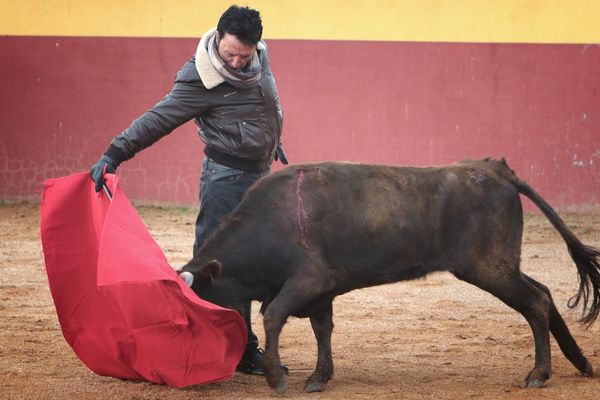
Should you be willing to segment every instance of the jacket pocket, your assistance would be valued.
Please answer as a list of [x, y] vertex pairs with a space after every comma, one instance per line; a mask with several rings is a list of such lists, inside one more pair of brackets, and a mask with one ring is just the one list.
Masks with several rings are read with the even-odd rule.
[[250, 105], [241, 106], [219, 111], [218, 114], [223, 118], [237, 118], [241, 119], [246, 118], [256, 113], [258, 108], [254, 103]]
[[239, 126], [241, 137], [241, 143], [237, 150], [238, 154], [246, 158], [260, 159], [265, 157], [272, 145], [271, 135], [265, 130], [260, 128], [257, 120], [248, 120], [239, 122]]

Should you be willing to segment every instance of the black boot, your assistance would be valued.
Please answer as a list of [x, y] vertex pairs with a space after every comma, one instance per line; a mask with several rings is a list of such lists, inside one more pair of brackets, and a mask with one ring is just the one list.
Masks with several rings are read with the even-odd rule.
[[236, 369], [238, 371], [246, 374], [261, 375], [265, 375], [263, 364], [263, 355], [264, 351], [260, 348], [256, 347], [258, 348], [247, 349], [244, 354], [241, 360]]
[[[263, 362], [264, 353], [263, 349], [257, 347], [255, 348], [247, 349], [244, 354], [236, 369], [238, 371], [246, 374], [259, 375], [265, 375], [265, 372]], [[281, 366], [285, 371], [286, 375], [288, 372], [288, 367], [284, 365]]]

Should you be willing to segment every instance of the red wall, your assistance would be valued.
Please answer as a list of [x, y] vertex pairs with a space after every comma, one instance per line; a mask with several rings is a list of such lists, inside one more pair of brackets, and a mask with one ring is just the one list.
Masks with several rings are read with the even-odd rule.
[[[439, 165], [466, 158], [505, 157], [518, 174], [534, 186], [556, 208], [581, 210], [600, 207], [600, 73], [600, 46], [572, 45], [485, 44], [342, 41], [270, 40], [268, 44], [284, 110], [284, 144], [291, 163], [332, 160], [409, 165]], [[1, 37], [0, 152], [0, 199], [37, 198], [43, 179], [89, 169], [108, 145], [111, 138], [169, 91], [177, 69], [194, 53], [197, 39]], [[120, 167], [121, 184], [131, 198], [158, 203], [197, 204], [197, 189], [202, 147], [191, 122]]]

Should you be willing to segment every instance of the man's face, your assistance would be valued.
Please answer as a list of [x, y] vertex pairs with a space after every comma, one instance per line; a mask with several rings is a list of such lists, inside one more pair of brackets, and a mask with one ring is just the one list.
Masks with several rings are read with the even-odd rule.
[[221, 37], [218, 43], [218, 53], [221, 58], [229, 67], [239, 71], [246, 67], [251, 60], [256, 50], [256, 45], [250, 46], [240, 42], [236, 36], [228, 33], [225, 33], [223, 37]]

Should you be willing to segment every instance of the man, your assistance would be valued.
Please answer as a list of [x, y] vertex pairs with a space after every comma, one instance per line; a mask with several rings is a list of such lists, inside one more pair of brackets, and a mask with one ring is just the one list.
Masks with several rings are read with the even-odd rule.
[[[200, 40], [195, 56], [183, 66], [177, 75], [172, 90], [150, 110], [132, 122], [131, 126], [113, 139], [108, 149], [91, 168], [90, 174], [96, 185], [96, 191], [100, 191], [104, 182], [103, 173], [114, 173], [119, 165], [189, 120], [194, 119], [198, 126], [199, 136], [205, 145], [200, 184], [200, 209], [196, 220], [194, 253], [198, 252], [207, 238], [214, 232], [221, 220], [237, 206], [246, 190], [257, 180], [270, 172], [271, 163], [280, 157], [282, 163], [287, 164], [280, 142], [282, 123], [282, 115], [276, 85], [270, 69], [266, 44], [261, 40], [262, 26], [259, 12], [247, 7], [230, 6], [221, 16], [216, 29], [209, 30]], [[248, 345], [237, 371], [253, 374], [264, 374], [262, 362], [262, 350], [258, 348], [258, 339], [251, 329], [249, 303], [245, 314], [248, 331]]]

